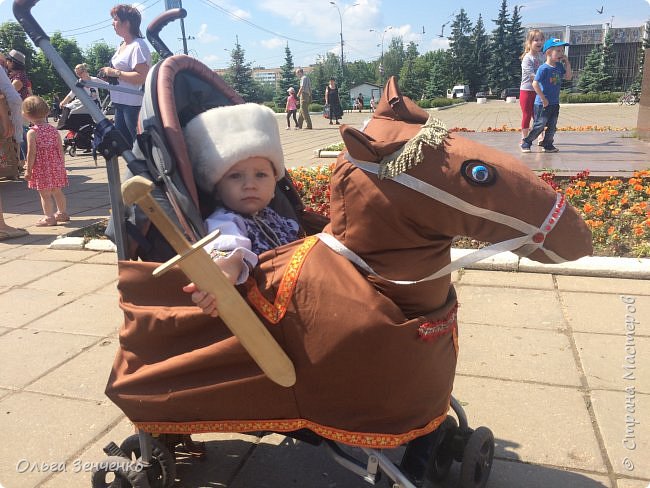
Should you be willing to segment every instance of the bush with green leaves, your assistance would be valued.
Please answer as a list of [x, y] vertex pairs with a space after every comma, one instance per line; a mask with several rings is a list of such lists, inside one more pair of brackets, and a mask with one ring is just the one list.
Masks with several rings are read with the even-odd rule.
[[613, 103], [618, 101], [622, 94], [618, 92], [603, 92], [577, 93], [570, 93], [562, 92], [560, 95], [560, 103]]

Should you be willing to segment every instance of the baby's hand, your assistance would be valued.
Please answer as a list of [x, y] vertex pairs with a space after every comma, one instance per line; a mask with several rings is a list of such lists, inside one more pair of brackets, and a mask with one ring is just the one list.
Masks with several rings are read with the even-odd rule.
[[199, 290], [197, 286], [193, 283], [190, 283], [182, 288], [182, 290], [187, 293], [191, 293], [191, 298], [192, 302], [202, 309], [203, 312], [213, 317], [217, 317], [218, 313], [217, 304], [215, 296], [206, 292]]

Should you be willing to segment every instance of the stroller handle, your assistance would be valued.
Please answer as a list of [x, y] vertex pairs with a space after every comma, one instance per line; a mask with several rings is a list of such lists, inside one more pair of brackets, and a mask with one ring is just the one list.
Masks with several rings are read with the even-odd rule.
[[159, 35], [161, 30], [168, 24], [173, 21], [180, 19], [184, 19], [187, 15], [187, 11], [182, 8], [174, 8], [165, 11], [154, 19], [148, 26], [146, 30], [146, 36], [148, 40], [163, 59], [174, 55], [171, 51], [161, 39]]
[[38, 46], [40, 41], [44, 39], [49, 41], [49, 37], [35, 20], [31, 13], [31, 10], [39, 0], [14, 0], [13, 7], [12, 7], [14, 16], [34, 43]]

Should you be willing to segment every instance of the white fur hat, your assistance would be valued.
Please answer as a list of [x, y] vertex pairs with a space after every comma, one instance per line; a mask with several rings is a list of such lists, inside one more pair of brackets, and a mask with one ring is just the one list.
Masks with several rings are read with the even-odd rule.
[[253, 103], [212, 108], [194, 117], [184, 128], [185, 141], [192, 166], [196, 184], [204, 191], [211, 192], [227, 171], [238, 162], [253, 157], [263, 157], [271, 161], [274, 167], [277, 181], [283, 177], [285, 172], [283, 154], [277, 122], [274, 113], [270, 108]]

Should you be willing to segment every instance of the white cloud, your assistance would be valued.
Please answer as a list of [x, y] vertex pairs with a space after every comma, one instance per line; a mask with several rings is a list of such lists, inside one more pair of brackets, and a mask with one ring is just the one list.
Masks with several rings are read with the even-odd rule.
[[223, 57], [217, 56], [219, 55], [209, 54], [211, 55], [207, 55], [202, 58], [202, 62], [208, 66], [213, 66], [215, 65], [223, 62]]
[[215, 42], [219, 40], [219, 37], [211, 34], [207, 32], [208, 27], [207, 24], [201, 24], [198, 32], [195, 37], [203, 44], [207, 44]]
[[286, 45], [286, 40], [285, 40], [278, 38], [270, 38], [272, 39], [262, 40], [260, 43], [262, 46], [268, 49], [274, 49], [280, 47], [282, 47]]

